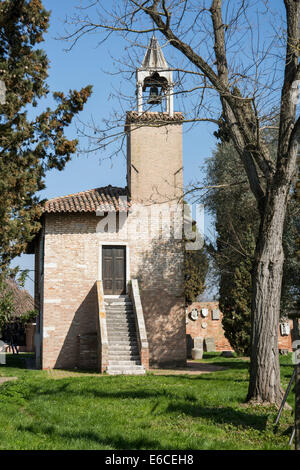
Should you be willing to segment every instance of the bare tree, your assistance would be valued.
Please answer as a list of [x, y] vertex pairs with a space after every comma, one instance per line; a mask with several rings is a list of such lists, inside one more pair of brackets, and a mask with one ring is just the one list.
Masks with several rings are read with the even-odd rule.
[[[114, 33], [119, 33], [133, 44], [137, 42], [138, 37], [155, 31], [179, 54], [181, 66], [177, 68], [182, 80], [186, 78], [189, 84], [185, 89], [182, 84], [178, 94], [190, 91], [197, 100], [192, 108], [193, 114], [185, 120], [192, 121], [211, 121], [219, 125], [219, 130], [233, 142], [241, 160], [257, 205], [260, 216], [260, 225], [256, 248], [253, 278], [252, 325], [252, 349], [248, 401], [280, 404], [282, 397], [278, 351], [278, 333], [280, 298], [284, 257], [282, 245], [282, 235], [287, 203], [295, 175], [300, 125], [300, 120], [296, 114], [295, 85], [300, 78], [299, 52], [299, 20], [300, 0], [283, 0], [280, 11], [272, 12], [270, 3], [266, 0], [235, 0], [224, 2], [220, 0], [122, 0], [110, 2], [106, 10], [102, 3], [96, 0], [88, 3], [67, 23], [74, 28], [64, 37], [71, 42], [71, 47], [86, 33], [102, 33], [101, 42]], [[276, 159], [271, 158], [262, 130], [272, 125], [272, 119], [275, 115], [279, 121], [279, 141]], [[269, 34], [263, 34], [260, 22]]]

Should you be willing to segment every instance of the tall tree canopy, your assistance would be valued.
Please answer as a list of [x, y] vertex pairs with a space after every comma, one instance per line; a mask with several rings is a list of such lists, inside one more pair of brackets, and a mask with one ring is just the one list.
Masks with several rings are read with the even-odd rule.
[[[277, 2], [273, 11], [274, 2], [266, 0], [196, 0], [116, 0], [103, 7], [101, 1], [86, 2], [84, 13], [72, 19], [73, 29], [67, 37], [75, 42], [86, 33], [104, 33], [99, 42], [117, 32], [129, 40], [131, 45], [138, 42], [138, 37], [155, 31], [179, 54], [178, 69], [186, 77], [192, 77], [183, 91], [191, 91], [195, 98], [192, 115], [188, 116], [187, 120], [214, 122], [224, 134], [230, 138], [239, 156], [259, 213], [259, 228], [256, 243], [252, 281], [251, 363], [248, 399], [258, 402], [280, 403], [282, 399], [278, 347], [278, 329], [280, 309], [280, 297], [284, 257], [282, 239], [286, 210], [296, 169], [296, 160], [300, 131], [300, 119], [296, 116], [297, 94], [297, 82], [300, 78], [299, 53], [299, 28], [300, 0], [284, 0]], [[274, 108], [279, 119], [278, 134], [278, 145], [275, 161], [271, 156], [262, 131], [270, 122]], [[262, 21], [265, 33], [258, 29]]]
[[[224, 315], [223, 324], [225, 335], [237, 353], [245, 355], [250, 355], [252, 273], [254, 265], [255, 243], [259, 228], [259, 218], [255, 200], [250, 190], [248, 182], [244, 177], [239, 157], [232, 144], [224, 142], [218, 145], [213, 157], [206, 161], [206, 185], [210, 189], [203, 197], [206, 209], [214, 216], [217, 234], [216, 243], [210, 243], [209, 251], [213, 259], [216, 272], [220, 282], [220, 307]], [[297, 233], [299, 235], [299, 208], [291, 197], [286, 217], [283, 238], [285, 257], [281, 309], [281, 316], [286, 316], [299, 305], [300, 297], [298, 275], [300, 267], [299, 261], [294, 255], [296, 248]], [[276, 136], [268, 144], [273, 147], [274, 155]]]
[[223, 324], [225, 335], [236, 352], [245, 355], [250, 355], [251, 313], [251, 304], [252, 282], [251, 277], [253, 265], [256, 239], [259, 226], [259, 219], [255, 199], [251, 193], [247, 179], [244, 177], [239, 156], [231, 143], [223, 143], [218, 145], [213, 157], [206, 161], [206, 186], [213, 188], [202, 197], [206, 208], [214, 217], [217, 235], [216, 243], [210, 243], [209, 250], [213, 259], [216, 273], [219, 279], [219, 298], [220, 308], [223, 313]]
[[49, 13], [44, 9], [41, 0], [7, 0], [0, 3], [0, 78], [6, 89], [5, 100], [0, 106], [0, 268], [5, 268], [12, 258], [24, 252], [28, 243], [40, 227], [38, 219], [40, 215], [39, 200], [36, 193], [45, 187], [44, 179], [46, 171], [53, 168], [61, 170], [76, 150], [77, 140], [69, 140], [64, 133], [65, 128], [69, 126], [73, 118], [83, 107], [91, 93], [91, 85], [79, 91], [70, 91], [68, 97], [60, 92], [53, 93], [57, 104], [56, 109], [47, 108], [43, 113], [32, 119], [28, 118], [30, 110], [37, 105], [39, 99], [48, 95], [49, 91], [46, 81], [48, 74], [48, 61], [45, 52], [37, 47], [42, 41], [49, 25]]

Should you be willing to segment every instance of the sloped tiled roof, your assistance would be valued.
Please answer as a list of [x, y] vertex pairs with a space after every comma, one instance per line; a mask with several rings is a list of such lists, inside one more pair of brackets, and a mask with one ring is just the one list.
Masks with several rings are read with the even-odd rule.
[[6, 286], [13, 296], [13, 302], [14, 306], [13, 317], [19, 317], [26, 314], [31, 311], [35, 308], [34, 304], [34, 300], [28, 291], [19, 287], [15, 280], [11, 279], [7, 279], [5, 282]]
[[[44, 212], [49, 213], [57, 213], [92, 212], [101, 211], [105, 212], [122, 211], [127, 211], [130, 204], [127, 200], [127, 188], [114, 187], [110, 185], [108, 186], [89, 190], [77, 193], [51, 199], [46, 202], [43, 207]], [[121, 200], [120, 197], [126, 198]]]
[[135, 123], [153, 123], [161, 125], [171, 123], [178, 123], [183, 121], [184, 117], [182, 112], [174, 112], [173, 116], [170, 116], [169, 113], [163, 112], [151, 112], [147, 111], [140, 114], [136, 111], [128, 111], [126, 117], [126, 124]]

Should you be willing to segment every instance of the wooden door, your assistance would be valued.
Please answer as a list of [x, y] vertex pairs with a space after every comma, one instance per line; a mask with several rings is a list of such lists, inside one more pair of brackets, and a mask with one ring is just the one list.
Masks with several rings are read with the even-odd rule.
[[110, 245], [106, 246], [102, 246], [102, 277], [104, 290], [104, 294], [109, 295], [121, 295], [126, 294], [126, 246], [121, 246]]

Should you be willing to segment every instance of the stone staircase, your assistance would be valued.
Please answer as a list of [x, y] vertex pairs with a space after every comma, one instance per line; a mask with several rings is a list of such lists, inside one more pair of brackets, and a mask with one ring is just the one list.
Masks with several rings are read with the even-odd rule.
[[112, 375], [117, 375], [121, 374], [132, 375], [140, 375], [145, 374], [145, 368], [141, 364], [137, 338], [133, 308], [130, 298], [126, 296], [127, 297], [114, 299], [105, 298], [106, 319], [108, 340], [109, 357], [109, 361], [106, 373]]

